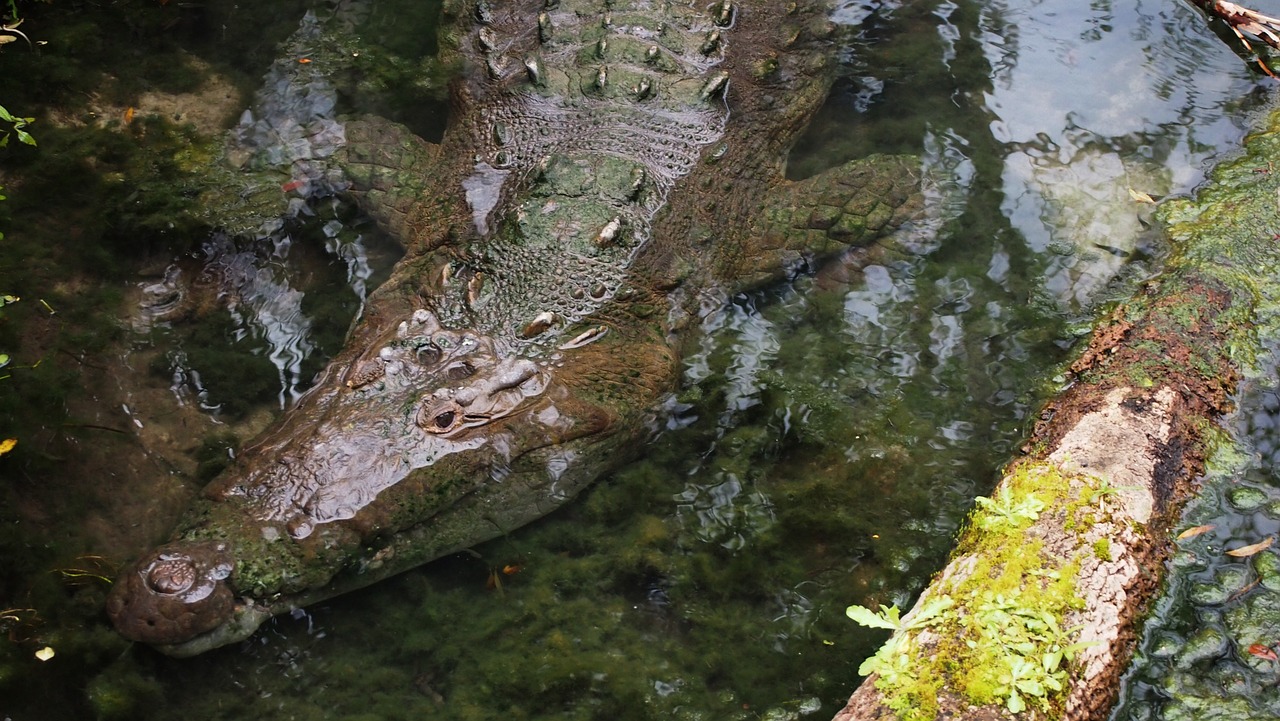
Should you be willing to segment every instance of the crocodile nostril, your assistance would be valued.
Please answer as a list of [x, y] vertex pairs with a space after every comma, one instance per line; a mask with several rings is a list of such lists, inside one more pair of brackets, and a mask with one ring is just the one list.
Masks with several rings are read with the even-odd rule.
[[168, 595], [179, 594], [191, 588], [195, 583], [197, 575], [195, 565], [189, 558], [169, 558], [157, 561], [147, 573], [146, 580], [148, 587], [158, 593]]
[[474, 374], [474, 368], [469, 364], [465, 362], [461, 362], [446, 368], [445, 375], [452, 380], [462, 380], [467, 378]]
[[416, 352], [416, 356], [418, 363], [424, 366], [432, 365], [439, 361], [441, 354], [441, 350], [433, 344], [429, 344], [419, 348]]

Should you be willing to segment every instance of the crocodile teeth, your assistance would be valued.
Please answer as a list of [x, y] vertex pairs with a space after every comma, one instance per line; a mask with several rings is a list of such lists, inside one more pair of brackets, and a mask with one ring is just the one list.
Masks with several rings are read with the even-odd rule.
[[703, 55], [710, 55], [718, 49], [721, 39], [721, 33], [719, 28], [713, 28], [707, 35], [700, 49]]
[[608, 75], [606, 67], [602, 66], [598, 70], [595, 79], [595, 87], [599, 90], [603, 90], [607, 87], [608, 81]]
[[541, 42], [546, 43], [552, 39], [553, 33], [553, 27], [550, 16], [547, 12], [543, 11], [538, 16], [539, 38]]
[[622, 222], [621, 218], [616, 216], [606, 224], [601, 230], [597, 236], [596, 241], [596, 246], [603, 247], [613, 244], [619, 233], [622, 227]]
[[483, 25], [491, 25], [493, 21], [493, 11], [491, 6], [487, 0], [479, 0], [476, 5], [475, 12], [476, 19]]
[[649, 62], [655, 62], [658, 58], [660, 53], [659, 46], [655, 44], [649, 47], [646, 52], [646, 60]]
[[496, 49], [498, 40], [496, 35], [490, 27], [482, 26], [478, 33], [478, 42], [481, 50], [487, 53]]
[[715, 96], [724, 92], [728, 85], [729, 75], [727, 72], [721, 71], [709, 79], [704, 85], [699, 94], [699, 99], [704, 102]]
[[596, 49], [596, 53], [599, 58], [603, 59], [607, 56], [608, 44], [607, 38], [602, 38], [597, 42]]
[[543, 82], [543, 74], [541, 65], [536, 57], [531, 56], [524, 59], [524, 63], [529, 79], [534, 85], [542, 86]]
[[553, 312], [547, 311], [543, 311], [525, 325], [520, 332], [523, 338], [529, 339], [541, 334], [550, 328], [557, 321], [557, 316]]
[[560, 350], [570, 350], [580, 348], [597, 340], [604, 336], [609, 330], [607, 326], [600, 325], [589, 329], [559, 347]]

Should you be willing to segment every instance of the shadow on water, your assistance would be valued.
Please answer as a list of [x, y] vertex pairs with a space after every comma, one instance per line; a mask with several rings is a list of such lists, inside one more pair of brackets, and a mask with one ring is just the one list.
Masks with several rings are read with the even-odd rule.
[[[165, 533], [176, 514], [225, 456], [287, 403], [334, 348], [377, 269], [365, 269], [363, 244], [365, 222], [326, 200], [310, 206], [316, 214], [252, 240], [212, 237], [178, 262], [159, 250], [136, 263], [115, 299], [159, 309], [146, 327], [124, 329], [95, 356], [114, 365], [76, 377], [24, 375], [24, 387], [73, 382], [86, 391], [63, 403], [85, 428], [40, 447], [58, 459], [5, 458], [0, 608], [13, 643], [0, 646], [0, 712], [14, 718], [442, 718], [781, 719], [830, 716], [859, 681], [855, 669], [882, 639], [844, 618], [846, 605], [908, 604], [940, 565], [973, 498], [990, 490], [999, 464], [1016, 453], [1027, 418], [1054, 384], [1054, 371], [1099, 306], [1150, 271], [1164, 250], [1131, 190], [1157, 197], [1190, 191], [1213, 155], [1235, 147], [1256, 83], [1189, 7], [1174, 3], [1006, 2], [843, 2], [834, 19], [844, 25], [841, 80], [789, 162], [794, 178], [876, 151], [917, 153], [932, 174], [936, 233], [901, 239], [901, 250], [866, 268], [851, 258], [803, 271], [780, 285], [739, 296], [704, 320], [706, 333], [685, 353], [685, 381], [644, 459], [603, 480], [561, 512], [508, 536], [356, 593], [272, 621], [245, 645], [178, 662], [121, 642], [100, 617], [103, 586], [95, 577]], [[425, 135], [439, 135], [443, 117], [434, 108], [432, 49], [405, 31], [417, 21], [382, 3], [363, 21], [384, 69], [339, 99], [348, 107], [393, 115]], [[270, 61], [227, 5], [216, 4], [187, 22], [238, 27], [224, 50], [265, 68]]]

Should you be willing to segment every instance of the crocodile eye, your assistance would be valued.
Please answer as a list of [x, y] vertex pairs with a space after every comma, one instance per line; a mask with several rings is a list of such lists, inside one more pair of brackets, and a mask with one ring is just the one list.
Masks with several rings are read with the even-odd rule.
[[457, 428], [462, 418], [462, 409], [453, 401], [447, 400], [428, 404], [422, 407], [417, 417], [417, 424], [428, 433], [437, 434], [447, 433]]
[[451, 366], [446, 369], [445, 373], [448, 378], [452, 380], [462, 380], [467, 378], [474, 374], [474, 369], [469, 363], [461, 362]]

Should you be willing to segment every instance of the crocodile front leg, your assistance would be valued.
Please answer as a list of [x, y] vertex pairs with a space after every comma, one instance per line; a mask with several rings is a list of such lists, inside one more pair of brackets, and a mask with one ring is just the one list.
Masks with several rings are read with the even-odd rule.
[[403, 126], [380, 118], [371, 117], [348, 122], [345, 127], [347, 142], [334, 156], [334, 161], [352, 186], [349, 195], [356, 200], [362, 210], [375, 220], [388, 235], [399, 240], [411, 254], [428, 251], [438, 246], [448, 238], [446, 230], [452, 220], [465, 211], [455, 194], [438, 192], [441, 187], [449, 187], [445, 179], [452, 164], [443, 158], [440, 146], [423, 140]]
[[843, 164], [803, 181], [782, 183], [768, 193], [764, 205], [736, 256], [724, 260], [723, 277], [736, 279], [737, 289], [756, 286], [777, 278], [784, 268], [792, 267], [806, 256], [831, 256], [848, 249], [869, 246], [919, 215], [923, 203], [919, 160], [911, 155], [877, 155]]

